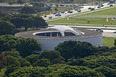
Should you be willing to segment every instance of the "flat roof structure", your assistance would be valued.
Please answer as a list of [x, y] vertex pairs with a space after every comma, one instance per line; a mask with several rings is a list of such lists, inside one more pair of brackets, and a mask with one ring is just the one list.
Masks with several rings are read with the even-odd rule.
[[69, 37], [71, 36], [58, 37], [54, 37], [42, 36], [36, 36], [32, 34], [34, 33], [39, 32], [43, 32], [47, 31], [45, 32], [50, 31], [58, 31], [56, 30], [35, 30], [22, 32], [16, 33], [15, 36], [18, 37], [31, 38], [37, 39], [38, 38], [53, 38], [51, 39], [56, 38], [70, 38], [74, 37], [72, 38], [82, 37], [93, 36], [98, 35], [103, 33], [99, 32], [83, 29], [77, 29], [84, 33], [85, 34], [77, 36], [73, 36]]
[[31, 38], [36, 39], [42, 46], [42, 50], [46, 50], [44, 49], [50, 50], [54, 50], [54, 49], [59, 43], [70, 40], [75, 41], [77, 41], [88, 42], [95, 46], [102, 46], [102, 34], [103, 33], [94, 31], [83, 29], [72, 28], [66, 27], [67, 28], [61, 27], [53, 27], [43, 30], [36, 30], [30, 31], [20, 32], [15, 34], [16, 37]]

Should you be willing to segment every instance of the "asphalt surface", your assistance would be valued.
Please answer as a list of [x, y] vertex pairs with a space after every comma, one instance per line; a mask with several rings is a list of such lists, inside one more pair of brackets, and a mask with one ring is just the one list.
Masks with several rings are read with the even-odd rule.
[[[103, 10], [111, 8], [113, 8], [114, 5], [115, 7], [116, 3], [115, 5], [114, 3], [112, 7], [109, 6], [111, 5], [106, 5], [109, 3], [105, 3], [103, 4], [104, 6], [100, 8], [97, 8], [98, 6], [99, 5], [95, 6], [81, 6], [84, 8], [81, 8], [81, 12], [78, 12], [74, 10], [71, 11], [74, 13], [66, 13], [69, 11], [65, 11], [65, 13], [61, 13], [60, 12], [61, 16], [55, 16], [55, 14], [54, 14], [47, 15], [47, 17], [41, 16], [46, 20], [52, 21], [51, 20], [51, 19], [56, 18], [54, 20], [61, 18], [66, 18], [64, 17], [73, 16], [71, 17], [78, 16], [73, 14], [84, 14], [97, 11]], [[94, 8], [96, 9], [92, 11], [89, 9], [88, 9], [89, 7]], [[49, 18], [49, 17], [53, 17], [50, 19]], [[108, 7], [110, 8], [105, 8]]]
[[[73, 27], [82, 28], [86, 28], [90, 30], [95, 30], [94, 31], [97, 29], [102, 29], [103, 30], [102, 34], [104, 35], [102, 36], [109, 37], [116, 37], [116, 30], [113, 29], [116, 29], [116, 27], [102, 27], [90, 26], [79, 26], [67, 25], [48, 25], [51, 26], [66, 26]], [[92, 29], [92, 28], [93, 28], [94, 29]], [[111, 30], [112, 29], [114, 30]]]

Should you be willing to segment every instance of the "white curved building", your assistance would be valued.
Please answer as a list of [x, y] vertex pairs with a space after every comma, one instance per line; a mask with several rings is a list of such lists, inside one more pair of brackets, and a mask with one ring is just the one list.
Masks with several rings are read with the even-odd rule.
[[14, 35], [17, 37], [32, 38], [36, 39], [42, 46], [42, 50], [46, 49], [50, 50], [54, 50], [55, 47], [60, 43], [68, 40], [72, 40], [81, 41], [88, 42], [95, 46], [102, 46], [102, 33], [100, 32], [92, 31], [84, 29], [78, 29], [77, 31], [77, 28], [71, 28], [67, 26], [53, 26], [55, 27], [50, 27], [45, 30], [39, 30], [31, 31], [21, 32]]

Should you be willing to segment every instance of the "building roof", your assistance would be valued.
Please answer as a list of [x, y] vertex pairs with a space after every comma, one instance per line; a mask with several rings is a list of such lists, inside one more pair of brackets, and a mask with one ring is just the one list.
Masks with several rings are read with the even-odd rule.
[[63, 38], [65, 35], [64, 31], [65, 32], [70, 32], [76, 35], [77, 36], [83, 34], [84, 34], [84, 33], [78, 30], [74, 30], [74, 29], [68, 26], [52, 26], [54, 27], [49, 27], [46, 29], [54, 29], [60, 32]]
[[51, 31], [56, 31], [54, 30], [35, 30], [22, 32], [16, 33], [15, 36], [18, 37], [30, 38], [39, 39], [40, 38], [45, 39], [49, 39], [47, 38], [53, 39], [66, 38], [74, 38], [85, 37], [89, 37], [98, 35], [102, 34], [102, 32], [98, 32], [84, 29], [80, 29], [79, 27], [78, 31], [79, 30], [83, 32], [84, 32], [84, 34], [77, 36], [70, 36], [58, 37], [54, 37], [40, 36], [36, 36], [32, 34], [38, 32]]

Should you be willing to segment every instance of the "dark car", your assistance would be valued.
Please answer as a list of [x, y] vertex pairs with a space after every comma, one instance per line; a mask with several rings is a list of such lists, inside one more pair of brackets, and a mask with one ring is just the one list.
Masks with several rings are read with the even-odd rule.
[[87, 8], [90, 9], [91, 9], [91, 7]]
[[96, 7], [99, 8], [100, 8], [100, 6]]
[[53, 12], [53, 14], [58, 14], [55, 12]]
[[72, 11], [68, 11], [67, 13], [72, 13]]
[[110, 5], [110, 7], [112, 6], [114, 5]]
[[62, 16], [60, 15], [62, 14], [58, 13], [54, 16]]
[[101, 29], [96, 29], [97, 32], [103, 32], [103, 30]]
[[47, 15], [43, 16], [46, 17], [47, 17]]
[[76, 8], [75, 11], [78, 11], [78, 8]]
[[48, 19], [51, 19], [53, 17], [48, 17]]
[[91, 10], [95, 10], [95, 8], [91, 8]]
[[65, 13], [65, 11], [60, 12], [63, 13]]
[[116, 31], [112, 32], [115, 33], [116, 33]]
[[80, 8], [78, 11], [79, 12], [81, 12]]

